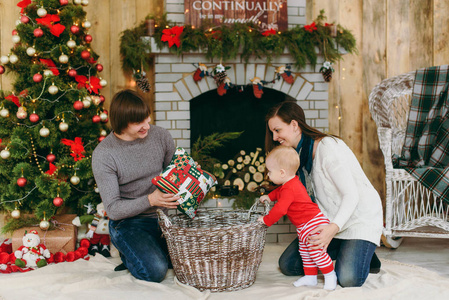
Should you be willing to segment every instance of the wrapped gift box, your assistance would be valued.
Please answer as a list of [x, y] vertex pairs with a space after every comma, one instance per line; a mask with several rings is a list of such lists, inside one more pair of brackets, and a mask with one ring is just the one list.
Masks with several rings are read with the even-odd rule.
[[36, 230], [39, 234], [40, 239], [42, 244], [44, 244], [51, 253], [62, 252], [65, 254], [71, 251], [75, 250], [77, 239], [77, 227], [72, 224], [72, 220], [77, 216], [74, 214], [66, 214], [62, 215], [58, 215], [54, 217], [57, 225], [56, 229], [44, 231], [38, 227], [27, 227], [21, 228], [13, 232], [12, 243], [13, 251], [16, 251], [19, 247], [23, 245], [22, 241], [25, 231]]

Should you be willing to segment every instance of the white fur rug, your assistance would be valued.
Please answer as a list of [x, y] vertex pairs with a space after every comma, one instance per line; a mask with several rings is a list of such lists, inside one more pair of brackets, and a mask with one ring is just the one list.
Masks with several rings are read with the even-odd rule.
[[174, 272], [170, 270], [165, 280], [160, 284], [138, 280], [131, 276], [128, 271], [114, 272], [114, 267], [119, 264], [119, 257], [107, 259], [100, 255], [91, 257], [89, 261], [81, 260], [51, 265], [26, 273], [0, 274], [0, 300], [21, 300], [25, 299], [42, 300], [58, 300], [101, 299], [114, 300], [131, 299], [135, 300], [142, 299], [192, 299], [196, 300], [205, 299], [213, 300], [217, 299], [250, 300], [274, 299], [278, 300], [319, 299], [345, 300], [360, 299], [404, 300], [425, 299], [437, 300], [442, 299], [449, 299], [449, 278], [444, 277], [425, 269], [392, 261], [382, 260], [382, 268], [380, 274], [370, 274], [364, 286], [359, 288], [342, 288], [338, 286], [335, 291], [329, 291], [323, 290], [323, 279], [319, 277], [318, 287], [305, 287], [295, 288], [291, 283], [298, 278], [283, 276], [277, 268], [277, 260], [285, 247], [274, 244], [266, 244], [262, 263], [257, 274], [256, 282], [250, 287], [239, 291], [231, 292], [212, 293], [208, 291], [202, 292], [192, 287], [179, 283], [174, 276]]

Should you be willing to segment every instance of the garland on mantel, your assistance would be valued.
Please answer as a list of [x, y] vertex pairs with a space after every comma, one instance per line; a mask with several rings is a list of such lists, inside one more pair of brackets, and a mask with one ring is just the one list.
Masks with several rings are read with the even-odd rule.
[[303, 26], [297, 26], [286, 31], [276, 31], [272, 29], [261, 32], [255, 23], [235, 23], [230, 25], [214, 26], [203, 25], [198, 28], [188, 25], [180, 26], [171, 21], [167, 21], [165, 14], [161, 19], [149, 16], [135, 28], [124, 31], [120, 39], [120, 51], [122, 58], [122, 67], [124, 71], [136, 73], [142, 72], [150, 66], [151, 56], [147, 54], [152, 50], [150, 45], [140, 38], [146, 36], [153, 36], [158, 50], [168, 46], [171, 53], [179, 55], [193, 51], [202, 51], [207, 59], [223, 61], [235, 58], [239, 53], [246, 62], [251, 57], [263, 58], [269, 63], [273, 57], [278, 57], [287, 49], [294, 60], [292, 64], [298, 68], [304, 67], [308, 62], [316, 66], [318, 53], [324, 56], [325, 60], [333, 63], [343, 58], [337, 48], [341, 47], [348, 53], [357, 53], [355, 38], [351, 32], [340, 25], [324, 23], [327, 18], [321, 9], [320, 14], [313, 23]]

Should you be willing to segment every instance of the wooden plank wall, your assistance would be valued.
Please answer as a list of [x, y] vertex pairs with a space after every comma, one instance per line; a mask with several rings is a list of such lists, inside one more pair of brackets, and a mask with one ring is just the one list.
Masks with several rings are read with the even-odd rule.
[[[335, 67], [336, 71], [330, 84], [330, 111], [329, 115], [331, 132], [340, 135], [354, 151], [367, 175], [380, 193], [384, 200], [385, 195], [384, 168], [383, 157], [379, 148], [376, 125], [372, 119], [368, 109], [368, 97], [373, 87], [383, 79], [421, 68], [449, 63], [449, 19], [445, 16], [449, 10], [449, 2], [443, 0], [307, 0], [306, 8], [308, 22], [316, 18], [320, 10], [324, 8], [329, 23], [336, 22], [351, 30], [357, 39], [358, 55], [345, 55], [343, 60]], [[339, 104], [341, 110], [335, 108]]]
[[[368, 110], [368, 96], [372, 88], [383, 79], [423, 67], [449, 63], [449, 19], [445, 16], [449, 9], [449, 2], [445, 0], [307, 0], [307, 19], [311, 22], [324, 8], [328, 19], [328, 23], [335, 22], [341, 24], [351, 30], [357, 39], [359, 55], [345, 55], [344, 60], [335, 66], [336, 71], [330, 84], [329, 111], [330, 131], [341, 136], [354, 151], [370, 179], [383, 196], [384, 184], [383, 158], [378, 145], [376, 129]], [[85, 8], [88, 20], [93, 24], [89, 32], [93, 37], [92, 47], [100, 56], [100, 61], [104, 66], [103, 76], [110, 84], [102, 91], [108, 101], [117, 90], [131, 86], [132, 82], [130, 74], [124, 74], [121, 68], [119, 49], [119, 38], [123, 30], [136, 26], [147, 14], [161, 15], [164, 11], [165, 0], [114, 0], [106, 1], [92, 0]], [[12, 46], [11, 33], [19, 16], [18, 0], [0, 0], [0, 55], [7, 54]], [[4, 75], [0, 77], [0, 89], [10, 89], [13, 78]], [[146, 95], [149, 102], [154, 102], [152, 93]], [[149, 75], [151, 83], [153, 74], [150, 69]]]

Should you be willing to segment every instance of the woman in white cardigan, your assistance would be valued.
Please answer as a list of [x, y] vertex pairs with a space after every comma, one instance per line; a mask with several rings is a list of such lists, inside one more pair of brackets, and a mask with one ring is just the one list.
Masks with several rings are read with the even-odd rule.
[[[265, 144], [267, 153], [278, 144], [290, 146], [296, 149], [300, 157], [301, 166], [298, 172], [299, 177], [308, 190], [310, 196], [319, 206], [321, 210], [330, 220], [331, 224], [319, 226], [313, 233], [319, 233], [308, 239], [313, 249], [324, 248], [333, 260], [336, 260], [335, 267], [339, 284], [343, 287], [355, 287], [363, 285], [370, 271], [376, 274], [380, 269], [380, 262], [374, 252], [380, 241], [383, 225], [382, 207], [380, 197], [367, 178], [354, 154], [344, 142], [338, 137], [326, 134], [306, 124], [304, 110], [293, 101], [284, 101], [270, 109], [266, 117], [266, 124], [267, 128]], [[296, 276], [303, 275], [302, 261], [298, 251], [298, 242], [296, 238], [287, 248], [279, 259], [279, 265], [282, 272], [286, 275]]]

